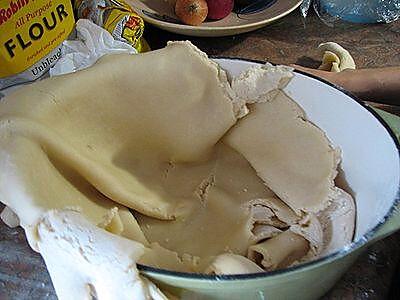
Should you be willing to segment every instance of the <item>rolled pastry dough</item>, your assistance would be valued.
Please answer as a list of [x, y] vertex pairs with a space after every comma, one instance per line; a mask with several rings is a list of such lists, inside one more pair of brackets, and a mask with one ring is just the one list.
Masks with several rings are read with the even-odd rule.
[[[215, 144], [235, 122], [233, 102], [229, 95], [230, 88], [224, 71], [189, 43], [175, 42], [163, 49], [140, 55], [119, 54], [102, 57], [94, 66], [76, 73], [53, 77], [22, 88], [5, 98], [0, 110], [1, 118], [1, 147], [7, 138], [11, 140], [26, 139], [23, 143], [28, 143], [43, 160], [47, 158], [61, 161], [75, 171], [104, 195], [119, 203], [151, 216], [163, 219], [172, 219], [184, 209], [184, 199], [171, 195], [158, 186], [157, 178], [164, 162], [188, 162], [206, 159]], [[29, 164], [24, 168], [28, 171], [36, 169]], [[23, 185], [34, 188], [26, 180]]]
[[299, 215], [303, 211], [317, 212], [327, 206], [334, 186], [334, 179], [337, 173], [336, 169], [338, 162], [337, 154], [322, 131], [317, 127], [305, 120], [305, 114], [296, 103], [282, 92], [280, 90], [272, 100], [251, 105], [250, 114], [239, 120], [224, 139], [225, 142], [245, 157], [272, 191]]
[[264, 184], [244, 157], [228, 146], [221, 143], [215, 147], [215, 151], [210, 160], [203, 163], [193, 164], [173, 164], [165, 178], [165, 187], [178, 187], [173, 182], [186, 182], [185, 187], [175, 189], [180, 191], [192, 208], [190, 213], [184, 216], [168, 222], [139, 214], [135, 215], [145, 235], [150, 242], [158, 242], [161, 246], [175, 251], [180, 255], [187, 253], [204, 258], [219, 255], [223, 251], [232, 251], [238, 254], [246, 254], [248, 246], [252, 243], [251, 222], [247, 203], [253, 198], [267, 198], [275, 195]]
[[282, 233], [277, 235], [274, 237], [263, 242], [249, 247], [248, 257], [255, 262], [262, 265], [267, 270], [272, 270], [289, 266], [294, 262], [304, 257], [309, 252], [309, 242], [302, 236], [287, 230]]
[[[202, 272], [208, 267], [214, 273], [241, 273], [262, 271], [244, 256], [248, 253], [251, 258], [262, 263], [268, 270], [289, 265], [309, 254], [318, 255], [322, 248], [322, 228], [313, 212], [330, 214], [330, 199], [347, 201], [348, 197], [341, 193], [335, 193], [334, 182], [338, 160], [337, 154], [322, 131], [308, 121], [300, 107], [279, 89], [286, 85], [292, 76], [289, 68], [268, 65], [248, 71], [234, 79], [231, 87], [223, 70], [188, 42], [175, 42], [163, 49], [135, 56], [121, 54], [103, 57], [91, 68], [72, 74], [50, 78], [21, 89], [6, 98], [0, 107], [0, 197], [9, 208], [16, 213], [31, 245], [44, 256], [58, 294], [66, 295], [68, 289], [75, 288], [78, 293], [93, 293], [101, 291], [102, 296], [111, 292], [100, 277], [114, 276], [112, 269], [115, 260], [116, 275], [127, 282], [127, 292], [163, 299], [156, 289], [140, 278], [133, 264], [137, 262], [175, 271]], [[60, 275], [63, 268], [71, 271], [64, 286]], [[68, 257], [64, 263], [51, 256], [52, 251]], [[92, 261], [100, 258], [102, 268], [96, 274]], [[72, 265], [74, 256], [79, 257], [80, 265]], [[247, 116], [246, 103], [253, 103]], [[90, 242], [89, 235], [102, 242]], [[346, 214], [346, 219], [354, 218], [354, 214]], [[122, 288], [120, 299], [126, 297]], [[328, 221], [323, 228], [331, 228]], [[95, 282], [86, 282], [89, 276]], [[320, 213], [320, 220], [327, 219]], [[71, 240], [65, 245], [65, 237]]]

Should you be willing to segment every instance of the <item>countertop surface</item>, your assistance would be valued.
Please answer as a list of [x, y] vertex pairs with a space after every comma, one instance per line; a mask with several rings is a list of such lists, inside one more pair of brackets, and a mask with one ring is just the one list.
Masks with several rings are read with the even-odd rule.
[[[332, 28], [325, 25], [313, 14], [306, 18], [305, 27], [298, 9], [284, 18], [273, 24], [253, 32], [236, 36], [216, 38], [196, 38], [177, 35], [160, 30], [148, 25], [145, 30], [145, 36], [151, 47], [156, 49], [164, 46], [168, 40], [190, 40], [202, 50], [212, 56], [236, 57], [266, 61], [281, 64], [288, 64], [295, 63], [309, 67], [318, 67], [320, 58], [317, 49], [319, 43], [330, 41], [337, 42], [351, 52], [358, 68], [392, 66], [400, 66], [400, 20], [389, 24], [361, 25], [342, 23]], [[376, 243], [367, 250], [337, 284], [323, 299], [383, 299], [387, 298], [400, 299], [398, 292], [390, 287], [400, 285], [399, 280], [397, 266], [400, 260], [400, 231]], [[51, 282], [43, 261], [40, 256], [29, 248], [22, 229], [18, 228], [10, 229], [0, 221], [0, 299], [56, 299]], [[390, 106], [378, 106], [388, 111], [400, 115], [399, 107]]]

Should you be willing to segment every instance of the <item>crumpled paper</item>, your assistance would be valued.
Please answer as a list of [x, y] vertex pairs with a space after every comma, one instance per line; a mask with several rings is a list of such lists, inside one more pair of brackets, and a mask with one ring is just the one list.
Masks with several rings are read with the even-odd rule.
[[86, 19], [79, 19], [76, 24], [76, 29], [77, 35], [76, 39], [63, 41], [62, 53], [61, 57], [53, 67], [49, 70], [50, 76], [53, 76], [70, 73], [86, 68], [92, 65], [102, 56], [106, 54], [117, 53], [126, 53], [137, 54], [137, 50], [127, 43], [115, 40], [111, 34], [101, 27]]

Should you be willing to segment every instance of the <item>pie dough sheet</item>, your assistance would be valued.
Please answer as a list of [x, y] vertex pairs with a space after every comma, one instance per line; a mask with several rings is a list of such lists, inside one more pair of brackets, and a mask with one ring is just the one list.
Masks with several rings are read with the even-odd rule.
[[83, 212], [86, 217], [94, 224], [101, 224], [111, 209], [116, 208], [121, 218], [122, 226], [121, 235], [142, 242], [144, 237], [135, 219], [128, 209], [108, 199], [69, 167], [65, 164], [59, 164], [49, 158], [38, 144], [27, 138], [18, 136], [14, 137], [1, 138], [0, 159], [0, 189], [2, 201], [18, 216], [20, 224], [25, 230], [29, 244], [33, 249], [37, 250], [36, 242], [38, 238], [36, 232], [36, 223], [43, 213], [50, 209], [62, 209], [66, 207], [74, 207]]
[[209, 259], [213, 256], [219, 255], [223, 251], [246, 255], [248, 246], [252, 243], [251, 220], [250, 216], [249, 201], [255, 198], [266, 198], [274, 196], [274, 193], [267, 188], [247, 161], [241, 155], [231, 148], [223, 144], [218, 144], [210, 161], [196, 165], [173, 165], [165, 179], [165, 186], [175, 186], [170, 183], [185, 179], [185, 188], [180, 191], [188, 193], [184, 195], [192, 208], [191, 213], [172, 221], [164, 221], [140, 214], [135, 215], [145, 235], [150, 242], [157, 242], [165, 248], [175, 251], [181, 255], [187, 253], [205, 259]]
[[[178, 42], [170, 44], [166, 48], [140, 55], [119, 54], [102, 57], [94, 66], [76, 73], [53, 77], [22, 88], [5, 98], [0, 109], [0, 145], [3, 150], [10, 142], [18, 149], [28, 147], [36, 154], [27, 153], [15, 155], [11, 149], [4, 150], [8, 153], [1, 163], [17, 165], [19, 160], [25, 159], [26, 166], [15, 166], [23, 169], [25, 173], [42, 168], [53, 169], [52, 160], [59, 161], [72, 169], [101, 193], [114, 201], [147, 215], [163, 219], [172, 219], [185, 211], [184, 200], [166, 193], [153, 178], [160, 174], [165, 162], [188, 162], [206, 159], [215, 144], [236, 121], [233, 101], [229, 95], [229, 85], [224, 71], [189, 43]], [[53, 176], [48, 176], [47, 186], [59, 186], [64, 190], [69, 188]], [[39, 192], [44, 183], [32, 184], [25, 179], [20, 185]], [[3, 199], [18, 215], [30, 209], [13, 207], [16, 203], [8, 203], [10, 196]], [[48, 166], [36, 164], [35, 156]], [[0, 186], [0, 192], [7, 188]], [[58, 193], [58, 187], [53, 189]]]
[[251, 105], [249, 114], [237, 122], [224, 139], [225, 142], [245, 157], [257, 172], [258, 175], [274, 193], [297, 213], [306, 212], [317, 212], [323, 209], [328, 205], [334, 185], [334, 179], [337, 173], [338, 155], [321, 129], [306, 120], [306, 116], [300, 107], [282, 91], [278, 91], [273, 99], [265, 102]]
[[[293, 75], [288, 68], [267, 66], [245, 72], [229, 84], [225, 72], [190, 43], [177, 41], [160, 50], [133, 56], [121, 54], [103, 57], [92, 67], [73, 74], [50, 78], [23, 88], [6, 98], [0, 107], [0, 195], [8, 210], [1, 215], [12, 224], [19, 223], [25, 230], [30, 245], [44, 256], [58, 294], [64, 294], [68, 287], [62, 285], [59, 274], [64, 266], [49, 254], [70, 250], [72, 257], [81, 255], [73, 244], [62, 246], [56, 236], [76, 234], [86, 241], [90, 235], [101, 237], [102, 242], [93, 246], [97, 257], [113, 265], [112, 253], [102, 253], [103, 245], [110, 251], [122, 251], [118, 243], [130, 249], [123, 257], [126, 266], [130, 250], [130, 264], [139, 263], [181, 272], [246, 273], [258, 272], [263, 270], [247, 258], [260, 262], [266, 270], [284, 267], [326, 252], [326, 245], [338, 248], [351, 240], [354, 227], [354, 204], [352, 198], [334, 186], [338, 155], [323, 132], [308, 121], [302, 109], [281, 91]], [[80, 285], [79, 290], [93, 289], [93, 285], [81, 286], [90, 278], [96, 278], [90, 261], [85, 269], [70, 265], [71, 271], [80, 275], [70, 279], [70, 286]], [[143, 294], [161, 298], [155, 287], [139, 276], [135, 267], [132, 271], [136, 281], [131, 287]], [[342, 227], [353, 222], [337, 244], [325, 236], [325, 231], [337, 235]], [[60, 228], [53, 234], [46, 226], [46, 222]], [[339, 210], [342, 202], [346, 203], [348, 210]], [[329, 219], [337, 210], [340, 214]], [[63, 223], [64, 217], [72, 222]]]

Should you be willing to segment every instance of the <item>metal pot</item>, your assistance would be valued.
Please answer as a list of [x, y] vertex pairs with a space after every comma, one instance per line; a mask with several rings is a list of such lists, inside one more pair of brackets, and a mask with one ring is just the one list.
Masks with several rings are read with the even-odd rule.
[[[284, 90], [306, 111], [308, 119], [324, 130], [333, 144], [341, 148], [343, 158], [338, 175], [346, 180], [356, 201], [357, 213], [356, 231], [354, 242], [337, 252], [310, 262], [282, 270], [254, 274], [218, 276], [183, 273], [164, 270], [138, 265], [141, 272], [175, 295], [185, 299], [316, 299], [327, 292], [351, 265], [366, 247], [376, 241], [385, 237], [400, 228], [400, 198], [399, 193], [400, 171], [399, 143], [390, 128], [374, 110], [358, 101], [355, 97], [337, 87], [312, 76], [296, 71], [294, 78]], [[215, 59], [231, 75], [235, 75], [251, 66], [258, 63], [236, 59]]]

